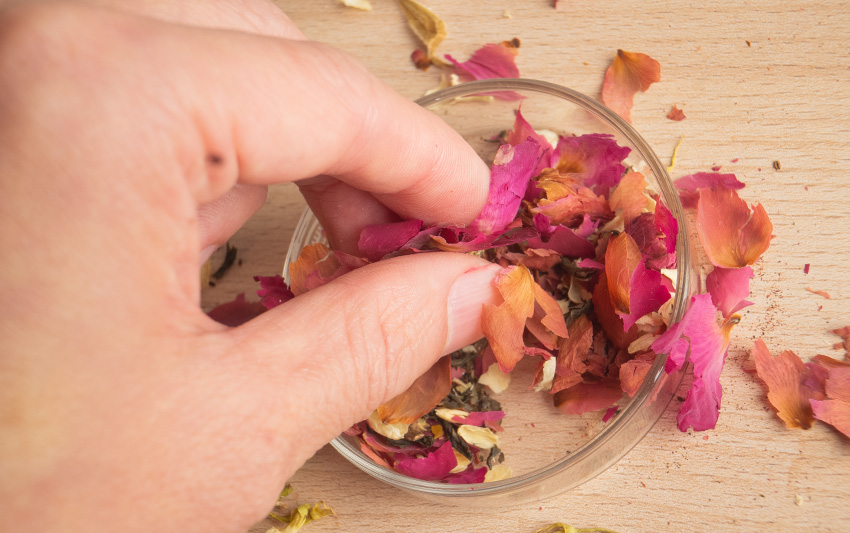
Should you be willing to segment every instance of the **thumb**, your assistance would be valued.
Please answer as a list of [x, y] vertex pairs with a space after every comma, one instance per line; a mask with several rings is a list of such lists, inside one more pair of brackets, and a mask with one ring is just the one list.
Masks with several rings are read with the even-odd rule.
[[401, 393], [442, 356], [481, 338], [480, 316], [483, 303], [497, 303], [500, 298], [492, 282], [500, 267], [467, 254], [428, 253], [394, 258], [358, 269], [282, 305], [232, 331], [248, 356], [246, 371], [285, 379], [278, 398], [271, 399], [282, 420], [290, 421], [279, 430], [292, 433], [279, 437], [299, 448], [292, 456], [291, 473], [316, 450], [352, 424], [365, 418], [380, 404]]

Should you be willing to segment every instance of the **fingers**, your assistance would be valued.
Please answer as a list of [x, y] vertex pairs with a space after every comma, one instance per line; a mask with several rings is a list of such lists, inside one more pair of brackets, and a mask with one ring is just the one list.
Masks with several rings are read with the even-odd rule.
[[237, 30], [262, 35], [298, 40], [307, 39], [281, 9], [268, 0], [232, 0], [225, 2], [203, 0], [85, 0], [91, 4], [119, 10], [164, 21], [201, 27]]
[[[290, 418], [290, 426], [302, 431], [296, 442], [302, 443], [300, 460], [304, 460], [323, 444], [353, 423], [363, 419], [378, 405], [402, 392], [442, 355], [481, 338], [480, 315], [483, 303], [497, 303], [499, 298], [492, 281], [499, 267], [475, 257], [462, 254], [431, 253], [396, 258], [366, 266], [292, 300], [229, 332], [237, 344], [233, 351], [243, 357], [245, 371], [254, 376], [286, 376], [285, 386], [279, 388], [279, 397], [270, 399], [270, 409], [280, 409], [280, 421]], [[302, 430], [307, 427], [322, 433], [310, 435]]]
[[234, 188], [215, 200], [200, 206], [198, 210], [198, 222], [201, 254], [200, 263], [206, 262], [215, 250], [222, 245], [240, 229], [245, 222], [263, 206], [267, 195], [267, 190], [266, 186], [237, 184]]

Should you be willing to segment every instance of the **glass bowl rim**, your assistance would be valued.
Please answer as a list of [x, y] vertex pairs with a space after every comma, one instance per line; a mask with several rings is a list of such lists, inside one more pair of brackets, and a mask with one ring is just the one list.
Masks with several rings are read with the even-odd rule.
[[[368, 474], [387, 483], [412, 492], [465, 499], [510, 493], [537, 482], [560, 475], [590, 459], [620, 432], [627, 430], [629, 423], [649, 401], [663, 400], [664, 404], [653, 421], [640, 431], [640, 436], [615, 453], [614, 457], [603, 467], [565, 488], [567, 490], [591, 479], [612, 465], [634, 447], [651, 429], [673, 397], [652, 399], [664, 382], [664, 371], [667, 355], [656, 358], [641, 386], [626, 407], [597, 434], [574, 451], [555, 461], [520, 475], [497, 481], [475, 484], [449, 484], [412, 478], [378, 465], [340, 435], [330, 443], [343, 457]], [[528, 79], [503, 78], [468, 82], [436, 91], [415, 100], [420, 106], [429, 109], [442, 102], [470, 95], [503, 91], [520, 91], [540, 93], [569, 101], [607, 123], [630, 142], [641, 158], [651, 169], [665, 202], [681, 227], [677, 239], [677, 280], [670, 324], [678, 322], [684, 314], [691, 296], [690, 239], [686, 229], [684, 213], [678, 194], [665, 168], [652, 148], [632, 126], [604, 105], [577, 91], [550, 82]], [[308, 227], [311, 222], [318, 223], [308, 207], [299, 221], [292, 242], [302, 241], [309, 235]], [[291, 246], [285, 259], [284, 277], [288, 280], [286, 268], [293, 259]]]

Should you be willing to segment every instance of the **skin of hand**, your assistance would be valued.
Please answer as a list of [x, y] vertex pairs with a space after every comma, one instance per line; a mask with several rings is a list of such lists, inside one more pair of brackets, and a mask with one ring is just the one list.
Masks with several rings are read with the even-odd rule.
[[370, 264], [232, 329], [213, 322], [199, 308], [198, 266], [263, 204], [267, 184], [296, 181], [336, 247], [350, 252], [363, 225], [406, 217], [463, 224], [474, 219], [487, 197], [489, 170], [469, 146], [435, 116], [394, 93], [353, 58], [331, 47], [308, 41], [276, 6], [264, 0], [218, 1], [31, 2], [0, 6], [0, 133], [0, 342], [0, 530], [243, 531], [269, 511], [286, 479], [323, 444], [403, 390], [442, 355], [480, 337], [480, 305], [498, 300], [491, 283], [496, 267], [464, 254], [421, 254]]

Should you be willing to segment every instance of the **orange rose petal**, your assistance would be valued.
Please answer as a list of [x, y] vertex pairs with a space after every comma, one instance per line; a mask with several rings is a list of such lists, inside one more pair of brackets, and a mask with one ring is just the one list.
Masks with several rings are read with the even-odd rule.
[[[534, 281], [532, 288], [536, 304], [537, 304], [542, 312], [542, 316], [539, 319], [542, 325], [559, 337], [564, 338], [568, 336], [568, 331], [561, 308], [555, 299]], [[533, 318], [537, 319], [537, 307]]]
[[643, 174], [636, 172], [628, 172], [621, 180], [619, 184], [610, 195], [609, 205], [611, 209], [615, 211], [620, 210], [623, 212], [624, 224], [628, 225], [634, 218], [641, 214], [642, 210], [646, 207], [649, 199], [645, 194], [647, 183]]
[[834, 349], [839, 350], [843, 348], [845, 351], [845, 358], [850, 357], [850, 326], [845, 326], [845, 327], [832, 330], [831, 332], [839, 336], [844, 340], [841, 342], [834, 344]]
[[377, 408], [378, 414], [383, 422], [387, 424], [405, 423], [410, 424], [429, 412], [450, 392], [452, 384], [451, 373], [451, 356], [444, 356], [439, 360], [424, 374], [418, 378], [414, 382], [406, 391], [381, 405]]
[[528, 269], [522, 265], [508, 267], [500, 272], [494, 282], [504, 301], [498, 306], [485, 304], [482, 313], [482, 330], [490, 345], [501, 370], [506, 373], [512, 371], [517, 362], [524, 356], [523, 334], [525, 329], [526, 320], [534, 315], [535, 306], [533, 285], [536, 285]]
[[768, 400], [777, 410], [777, 414], [785, 423], [787, 427], [809, 429], [815, 420], [809, 401], [813, 393], [812, 389], [804, 384], [807, 371], [806, 366], [794, 352], [785, 350], [774, 358], [763, 341], [759, 338], [755, 343], [753, 350], [757, 375], [768, 385]]
[[635, 94], [640, 91], [646, 91], [652, 83], [660, 81], [660, 64], [646, 54], [626, 52], [618, 49], [617, 55], [607, 70], [602, 84], [602, 102], [631, 124], [631, 111]]
[[553, 396], [553, 402], [560, 411], [566, 414], [577, 415], [609, 407], [622, 398], [623, 394], [617, 379], [604, 379], [596, 382], [582, 383], [563, 390]]
[[605, 272], [611, 301], [615, 311], [626, 315], [630, 314], [630, 294], [632, 273], [641, 261], [640, 250], [634, 239], [628, 233], [622, 233], [609, 240], [605, 256]]
[[814, 289], [807, 285], [806, 290], [812, 293], [820, 296], [826, 299], [831, 299], [831, 295], [827, 292], [823, 290], [818, 290]]
[[627, 349], [630, 344], [637, 338], [637, 326], [633, 326], [626, 332], [623, 321], [614, 309], [609, 293], [608, 284], [606, 276], [600, 276], [593, 292], [594, 313], [605, 334], [614, 346], [623, 349]]
[[768, 247], [771, 239], [772, 225], [764, 209], [760, 204], [755, 206], [752, 212], [745, 202], [739, 198], [736, 190], [700, 188], [699, 193], [698, 209], [696, 225], [699, 237], [708, 257], [714, 265], [726, 268], [740, 268], [754, 263]]
[[829, 374], [826, 380], [825, 387], [826, 394], [828, 399], [822, 401], [812, 400], [811, 404], [816, 418], [830, 424], [850, 438], [850, 367], [844, 366], [835, 366], [829, 369]]
[[644, 381], [648, 372], [657, 356], [654, 352], [649, 351], [636, 355], [634, 359], [630, 360], [621, 365], [619, 371], [619, 378], [622, 390], [632, 398]]
[[674, 105], [670, 111], [667, 115], [667, 118], [671, 120], [678, 121], [684, 120], [686, 117], [683, 110]]
[[328, 247], [321, 243], [316, 243], [304, 247], [296, 260], [290, 266], [289, 272], [291, 280], [290, 289], [296, 297], [301, 294], [308, 291], [307, 282], [307, 278], [316, 271], [323, 278], [331, 278], [338, 269], [340, 265]]
[[585, 315], [581, 315], [570, 324], [568, 331], [569, 335], [561, 341], [557, 355], [555, 375], [551, 391], [549, 391], [553, 394], [582, 382], [581, 374], [587, 369], [584, 360], [592, 345], [593, 339], [593, 324]]

